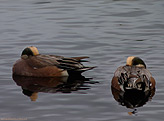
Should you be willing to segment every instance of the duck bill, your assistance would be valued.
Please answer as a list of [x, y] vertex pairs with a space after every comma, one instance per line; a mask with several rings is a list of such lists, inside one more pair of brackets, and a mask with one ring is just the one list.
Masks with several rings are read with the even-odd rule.
[[131, 78], [125, 83], [124, 88], [126, 90], [135, 89], [136, 90], [145, 91], [149, 89], [149, 84], [145, 81], [138, 78]]

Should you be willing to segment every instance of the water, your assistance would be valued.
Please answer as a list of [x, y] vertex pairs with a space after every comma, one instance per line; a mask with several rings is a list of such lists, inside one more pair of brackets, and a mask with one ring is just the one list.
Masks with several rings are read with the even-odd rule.
[[[1, 69], [0, 78], [0, 96], [0, 103], [1, 107], [0, 112], [0, 118], [17, 118], [14, 120], [19, 120], [18, 118], [22, 118], [21, 120], [37, 121], [41, 120], [48, 121], [52, 120], [59, 121], [113, 121], [117, 120], [126, 121], [136, 121], [140, 120], [145, 121], [155, 121], [153, 120], [163, 121], [164, 107], [164, 91], [163, 87], [164, 53], [163, 49], [164, 45], [164, 39], [163, 35], [164, 31], [164, 0], [82, 0], [45, 0], [1, 0], [0, 3], [0, 43], [0, 63]], [[30, 100], [30, 98], [22, 93], [22, 89], [13, 81], [11, 69], [13, 64], [20, 56], [22, 50], [29, 45], [37, 46], [41, 54], [54, 54], [68, 57], [71, 56], [90, 56], [89, 63], [85, 63], [85, 65], [92, 66], [99, 66], [95, 69], [82, 74], [87, 78], [94, 78], [90, 81], [98, 81], [99, 83], [92, 84], [88, 83], [84, 84], [90, 88], [74, 91], [70, 93], [64, 93], [60, 92], [54, 93], [42, 92], [38, 93], [38, 98], [35, 102]], [[110, 83], [114, 72], [119, 65], [124, 65], [127, 57], [132, 55], [137, 56], [142, 58], [146, 63], [149, 70], [150, 70], [157, 82], [155, 94], [151, 100], [141, 107], [137, 108], [137, 113], [134, 115], [129, 115], [128, 112], [132, 112], [133, 110], [120, 105], [114, 99], [111, 90]]]

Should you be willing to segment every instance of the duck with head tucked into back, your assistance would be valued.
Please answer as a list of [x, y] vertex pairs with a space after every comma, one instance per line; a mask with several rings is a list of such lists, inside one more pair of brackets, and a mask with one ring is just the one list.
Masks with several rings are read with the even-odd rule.
[[155, 88], [155, 79], [154, 79], [149, 71], [148, 69], [147, 71], [146, 65], [142, 59], [138, 57], [131, 56], [127, 58], [126, 64], [127, 65], [118, 67], [114, 74], [111, 85], [112, 85], [112, 88], [114, 88], [120, 91], [126, 91], [132, 89], [144, 91], [150, 90]]
[[21, 55], [21, 59], [17, 60], [13, 67], [12, 72], [13, 70], [13, 75], [27, 76], [36, 77], [50, 77], [63, 76], [67, 76], [71, 75], [76, 76], [81, 75], [82, 72], [89, 70], [95, 68], [93, 67], [88, 67], [84, 66], [81, 62], [85, 62], [85, 60], [81, 60], [89, 57], [75, 57], [67, 58], [62, 56], [50, 55], [45, 55], [39, 54], [39, 52], [37, 48], [33, 46], [31, 46], [24, 49]]

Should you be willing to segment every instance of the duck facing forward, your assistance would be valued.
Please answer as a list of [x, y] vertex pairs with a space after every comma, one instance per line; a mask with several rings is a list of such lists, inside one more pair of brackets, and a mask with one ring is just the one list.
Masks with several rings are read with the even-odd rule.
[[146, 69], [146, 65], [142, 59], [138, 57], [131, 56], [127, 58], [126, 64], [127, 65], [118, 67], [114, 74], [114, 76], [112, 80], [112, 87], [118, 90], [122, 91], [126, 91], [132, 89], [134, 89], [144, 91], [150, 90], [155, 88], [155, 79], [154, 79], [149, 71], [149, 70]]
[[21, 55], [21, 59], [17, 60], [12, 69], [13, 73], [13, 75], [27, 76], [36, 77], [50, 77], [63, 76], [67, 76], [71, 75], [76, 76], [81, 75], [82, 72], [89, 70], [95, 68], [93, 67], [88, 67], [84, 66], [81, 62], [85, 62], [85, 61], [81, 59], [89, 58], [87, 57], [75, 57], [67, 58], [62, 56], [50, 55], [45, 55], [39, 54], [39, 52], [37, 48], [33, 46], [31, 46], [24, 49]]

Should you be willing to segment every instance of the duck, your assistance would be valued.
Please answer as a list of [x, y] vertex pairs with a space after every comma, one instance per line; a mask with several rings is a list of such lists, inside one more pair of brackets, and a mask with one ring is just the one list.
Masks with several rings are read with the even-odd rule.
[[23, 76], [34, 77], [54, 77], [73, 76], [77, 76], [81, 75], [82, 72], [92, 69], [96, 67], [87, 67], [82, 64], [82, 62], [86, 62], [88, 61], [82, 59], [88, 58], [90, 58], [86, 56], [80, 57], [66, 57], [54, 55], [47, 55], [39, 54], [39, 53], [38, 49], [34, 46], [29, 46], [24, 49], [21, 54], [21, 58], [16, 61], [13, 66], [12, 71], [13, 75]]
[[141, 58], [133, 56], [129, 56], [126, 61], [126, 65], [118, 67], [115, 72], [113, 77], [111, 83], [112, 88], [114, 88], [119, 91], [124, 91], [122, 92], [128, 91], [132, 89], [140, 91], [144, 91], [155, 89], [155, 84], [156, 84], [155, 80], [150, 72], [147, 68], [145, 63]]

